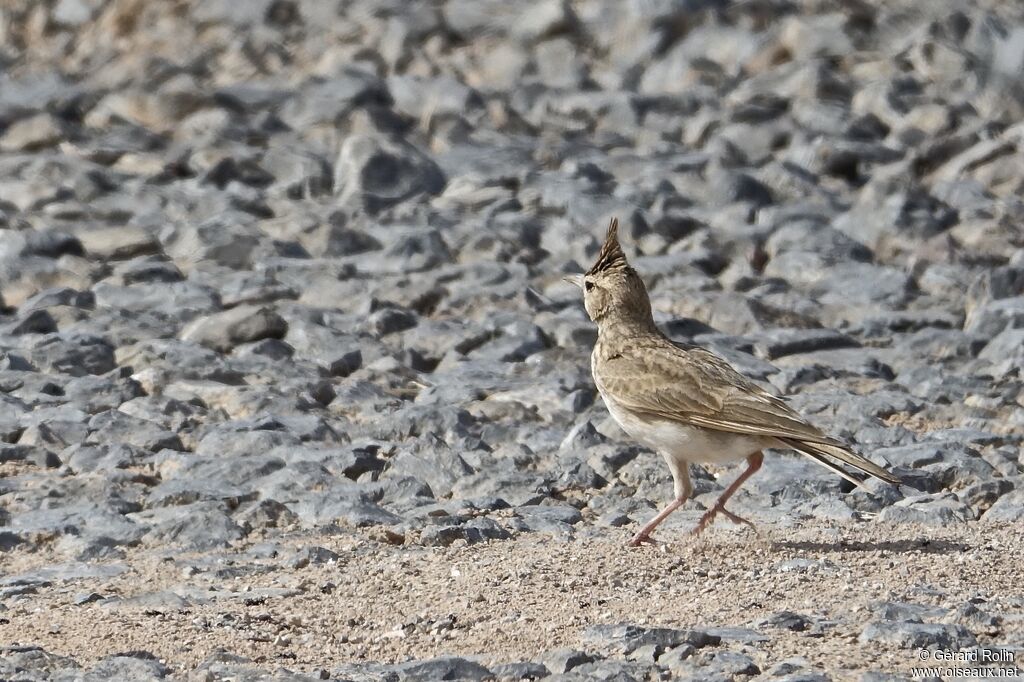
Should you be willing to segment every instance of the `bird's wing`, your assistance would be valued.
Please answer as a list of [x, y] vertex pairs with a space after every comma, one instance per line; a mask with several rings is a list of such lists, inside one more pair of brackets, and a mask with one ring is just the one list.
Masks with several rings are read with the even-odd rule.
[[678, 421], [710, 429], [742, 434], [794, 439], [829, 444], [838, 443], [804, 420], [783, 401], [768, 393], [740, 374], [719, 357], [701, 348], [681, 349], [659, 339], [653, 342], [642, 341], [620, 353], [611, 355], [603, 362], [597, 381], [623, 407], [652, 417]]
[[899, 484], [898, 478], [807, 422], [779, 398], [770, 394], [740, 374], [721, 358], [702, 348], [678, 348], [666, 340], [654, 339], [639, 342], [620, 353], [605, 358], [597, 380], [605, 391], [618, 403], [629, 410], [655, 418], [677, 421], [709, 429], [778, 439], [780, 446], [793, 448], [859, 485], [861, 481], [847, 473], [828, 458], [834, 458], [890, 483]]

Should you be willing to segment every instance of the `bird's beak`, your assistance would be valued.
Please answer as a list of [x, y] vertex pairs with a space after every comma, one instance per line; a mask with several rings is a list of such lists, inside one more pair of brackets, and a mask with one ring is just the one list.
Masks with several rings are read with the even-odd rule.
[[564, 277], [563, 280], [581, 289], [583, 288], [584, 281], [584, 275], [580, 274], [577, 274]]

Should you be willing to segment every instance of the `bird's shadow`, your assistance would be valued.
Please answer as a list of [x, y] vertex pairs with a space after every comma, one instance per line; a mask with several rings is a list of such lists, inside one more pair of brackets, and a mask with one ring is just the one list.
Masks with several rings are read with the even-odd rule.
[[774, 548], [813, 552], [832, 553], [865, 552], [872, 551], [886, 551], [898, 554], [911, 553], [940, 554], [966, 551], [972, 548], [968, 544], [943, 540], [917, 539], [908, 539], [904, 540], [868, 541], [848, 541], [842, 540], [833, 542], [799, 541], [777, 541], [772, 543]]

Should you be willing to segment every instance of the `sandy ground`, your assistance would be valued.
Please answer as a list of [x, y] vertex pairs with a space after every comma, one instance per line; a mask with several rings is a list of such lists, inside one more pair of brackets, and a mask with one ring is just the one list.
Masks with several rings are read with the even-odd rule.
[[[341, 555], [336, 562], [283, 569], [281, 558], [255, 559], [241, 553], [259, 546], [245, 542], [211, 564], [209, 555], [157, 555], [140, 549], [126, 559], [128, 570], [116, 577], [55, 583], [0, 610], [0, 642], [38, 645], [86, 663], [113, 653], [142, 649], [154, 653], [179, 672], [190, 670], [218, 649], [248, 657], [269, 669], [315, 670], [358, 661], [394, 662], [443, 654], [479, 655], [485, 664], [537, 658], [539, 652], [559, 647], [589, 648], [582, 634], [590, 624], [624, 622], [681, 628], [736, 626], [756, 628], [771, 638], [766, 643], [723, 642], [722, 646], [751, 655], [764, 672], [783, 659], [800, 655], [839, 679], [857, 678], [864, 669], [906, 673], [916, 663], [916, 651], [857, 640], [876, 602], [891, 600], [954, 607], [972, 598], [983, 598], [980, 609], [1005, 615], [1003, 624], [988, 631], [971, 627], [982, 643], [1024, 645], [1024, 587], [1020, 574], [1024, 529], [975, 524], [954, 529], [925, 529], [868, 522], [848, 525], [762, 528], [760, 536], [723, 524], [695, 541], [670, 528], [661, 532], [665, 545], [635, 549], [624, 547], [628, 530], [582, 529], [586, 537], [566, 542], [543, 534], [521, 535], [516, 540], [445, 548], [396, 547], [376, 540], [381, 531], [361, 530], [345, 535], [293, 538], [284, 544], [325, 546]], [[823, 620], [823, 625], [799, 633], [765, 626], [760, 621], [785, 609]], [[39, 568], [55, 561], [46, 551], [6, 556], [7, 574]], [[74, 604], [87, 593], [125, 599]], [[189, 600], [181, 603], [163, 591], [173, 591]]]

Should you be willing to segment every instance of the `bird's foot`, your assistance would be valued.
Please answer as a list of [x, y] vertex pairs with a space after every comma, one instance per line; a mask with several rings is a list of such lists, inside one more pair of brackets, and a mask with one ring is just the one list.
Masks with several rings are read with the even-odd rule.
[[703, 515], [695, 528], [691, 531], [691, 535], [696, 536], [702, 533], [707, 526], [711, 524], [716, 516], [720, 513], [734, 523], [739, 525], [740, 524], [749, 526], [755, 533], [758, 533], [756, 526], [748, 520], [725, 509], [724, 506], [716, 504]]
[[716, 513], [716, 509], [711, 509], [703, 515], [698, 523], [689, 534], [695, 537], [700, 535], [704, 530], [713, 520]]
[[639, 532], [628, 541], [627, 546], [634, 547], [639, 547], [645, 544], [658, 545], [657, 541], [651, 538], [649, 534], [643, 532]]
[[723, 508], [719, 511], [729, 519], [729, 520], [738, 525], [746, 525], [757, 534], [759, 534], [757, 527], [750, 521]]

